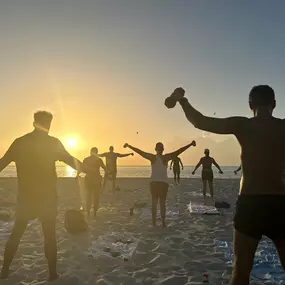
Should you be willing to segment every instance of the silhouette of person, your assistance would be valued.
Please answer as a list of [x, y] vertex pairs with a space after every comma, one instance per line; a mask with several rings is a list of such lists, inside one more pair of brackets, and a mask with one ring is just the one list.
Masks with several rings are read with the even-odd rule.
[[94, 146], [90, 151], [90, 156], [84, 159], [83, 162], [86, 171], [85, 182], [85, 186], [87, 193], [87, 215], [90, 216], [90, 211], [93, 204], [93, 214], [95, 218], [99, 206], [100, 194], [102, 186], [102, 178], [100, 172], [101, 167], [105, 172], [106, 173], [108, 172], [106, 167], [104, 164], [102, 159], [98, 157], [98, 149]]
[[[173, 169], [174, 178], [174, 182], [175, 184], [179, 184], [180, 182], [180, 171], [182, 167], [182, 171], [184, 168], [183, 164], [180, 158], [178, 157], [177, 157], [175, 158], [171, 161], [170, 168], [170, 170]], [[180, 167], [181, 165], [181, 168]]]
[[34, 114], [34, 131], [16, 139], [5, 154], [0, 160], [0, 172], [12, 162], [16, 163], [18, 182], [18, 195], [16, 213], [16, 219], [10, 236], [7, 242], [4, 255], [4, 260], [1, 275], [2, 279], [8, 278], [9, 268], [17, 251], [20, 240], [30, 220], [38, 218], [42, 225], [44, 240], [45, 255], [48, 261], [49, 275], [50, 282], [58, 278], [57, 269], [57, 246], [55, 228], [57, 212], [57, 195], [56, 188], [57, 178], [55, 162], [60, 160], [75, 169], [82, 171], [81, 166], [81, 162], [70, 155], [65, 149], [60, 140], [47, 134], [50, 129], [53, 115], [45, 111], [39, 111]]
[[239, 197], [238, 198], [234, 220], [235, 233], [234, 234], [234, 266], [232, 278], [233, 285], [242, 285], [249, 284], [250, 273], [252, 269], [256, 249], [262, 236], [265, 235], [273, 241], [278, 251], [283, 268], [285, 268], [285, 220], [283, 219], [285, 203], [285, 182], [283, 178], [283, 174], [285, 165], [285, 120], [279, 118], [273, 117], [273, 111], [276, 107], [275, 94], [273, 89], [267, 85], [260, 85], [252, 88], [249, 94], [249, 104], [250, 108], [253, 112], [254, 117], [250, 118], [243, 117], [215, 118], [205, 116], [196, 110], [188, 101], [184, 96], [185, 91], [181, 88], [176, 89], [169, 100], [172, 108], [173, 102], [179, 102], [183, 109], [187, 118], [195, 127], [205, 131], [220, 134], [231, 134], [235, 135], [241, 147], [241, 165], [243, 170]]
[[207, 185], [207, 181], [208, 183], [212, 200], [214, 200], [213, 177], [214, 179], [212, 168], [212, 164], [214, 164], [218, 169], [220, 174], [224, 174], [223, 173], [220, 167], [212, 157], [210, 157], [210, 153], [209, 149], [205, 149], [204, 153], [205, 155], [206, 156], [202, 157], [192, 173], [194, 176], [196, 171], [202, 164], [202, 184], [204, 200], [205, 201], [206, 197]]
[[161, 142], [157, 143], [155, 148], [156, 154], [147, 153], [126, 143], [124, 146], [125, 148], [129, 148], [144, 158], [151, 162], [151, 177], [150, 190], [152, 198], [152, 222], [154, 227], [156, 226], [157, 206], [158, 200], [160, 204], [160, 209], [162, 222], [162, 226], [166, 228], [166, 221], [165, 223], [166, 213], [166, 201], [168, 189], [168, 178], [167, 174], [168, 162], [176, 158], [182, 153], [192, 146], [196, 146], [196, 142], [194, 140], [192, 143], [185, 146], [174, 152], [166, 154], [163, 154], [164, 150], [164, 146]]
[[105, 157], [106, 159], [106, 165], [108, 172], [105, 172], [105, 175], [103, 183], [103, 189], [101, 190], [104, 190], [108, 179], [112, 181], [113, 191], [114, 194], [116, 190], [116, 186], [117, 168], [117, 158], [123, 158], [128, 156], [132, 156], [134, 155], [133, 153], [123, 154], [115, 153], [114, 151], [114, 147], [112, 146], [110, 146], [109, 150], [110, 151], [102, 154], [97, 155], [100, 157]]
[[236, 176], [237, 174], [237, 173], [241, 171], [242, 167], [240, 165], [234, 172]]

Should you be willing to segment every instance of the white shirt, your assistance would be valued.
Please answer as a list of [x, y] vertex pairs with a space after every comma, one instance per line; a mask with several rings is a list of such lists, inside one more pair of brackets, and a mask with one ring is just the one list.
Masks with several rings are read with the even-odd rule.
[[152, 171], [151, 174], [151, 181], [156, 182], [164, 182], [168, 183], [167, 166], [167, 164], [165, 165], [162, 160], [162, 157], [159, 155], [156, 156], [156, 160], [151, 166]]

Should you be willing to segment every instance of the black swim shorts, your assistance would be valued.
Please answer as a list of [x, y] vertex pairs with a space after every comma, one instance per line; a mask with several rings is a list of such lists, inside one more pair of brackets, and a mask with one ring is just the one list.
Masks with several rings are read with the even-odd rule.
[[168, 187], [169, 187], [168, 183], [164, 182], [157, 181], [159, 182], [154, 181], [150, 183], [150, 186], [151, 194], [153, 198], [157, 198], [166, 199], [166, 198], [168, 191]]
[[211, 170], [205, 170], [203, 171], [202, 172], [202, 180], [205, 181], [213, 181], [213, 171]]
[[236, 204], [236, 213], [234, 219], [234, 226], [237, 231], [248, 236], [259, 240], [264, 235], [273, 240], [285, 239], [285, 221], [284, 217], [285, 203], [285, 195], [240, 195]]

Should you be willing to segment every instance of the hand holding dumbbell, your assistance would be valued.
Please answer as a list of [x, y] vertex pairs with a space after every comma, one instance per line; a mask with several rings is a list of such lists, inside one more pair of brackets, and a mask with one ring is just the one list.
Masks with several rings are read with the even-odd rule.
[[176, 88], [171, 95], [167, 98], [166, 98], [165, 102], [165, 106], [168, 108], [173, 108], [175, 107], [177, 102], [183, 98], [185, 94], [185, 90], [183, 88], [179, 87], [180, 88]]

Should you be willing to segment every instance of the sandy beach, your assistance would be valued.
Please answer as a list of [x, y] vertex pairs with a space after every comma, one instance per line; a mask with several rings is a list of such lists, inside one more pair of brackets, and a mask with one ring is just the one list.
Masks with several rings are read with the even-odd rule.
[[[203, 274], [207, 272], [209, 276], [210, 284], [221, 284], [221, 278], [228, 265], [224, 258], [224, 254], [215, 247], [216, 240], [231, 241], [233, 229], [232, 222], [234, 207], [238, 192], [239, 179], [215, 180], [216, 194], [216, 199], [225, 201], [231, 204], [231, 208], [223, 211], [221, 216], [199, 215], [190, 215], [188, 208], [189, 201], [202, 202], [201, 187], [201, 181], [197, 179], [183, 179], [180, 186], [174, 186], [170, 180], [167, 214], [168, 229], [161, 229], [159, 220], [157, 229], [151, 226], [149, 183], [148, 179], [117, 179], [121, 189], [113, 196], [110, 184], [102, 196], [100, 208], [96, 220], [90, 219], [88, 232], [75, 236], [68, 234], [63, 225], [64, 212], [68, 209], [75, 208], [79, 209], [84, 203], [84, 189], [80, 186], [83, 181], [78, 184], [77, 180], [72, 178], [60, 178], [58, 182], [59, 210], [57, 230], [59, 252], [58, 257], [58, 269], [61, 277], [51, 284], [69, 285], [84, 284], [98, 284], [102, 285], [123, 284], [133, 285], [138, 284], [161, 284], [168, 285], [203, 284]], [[1, 280], [1, 285], [32, 284], [46, 284], [47, 270], [47, 265], [43, 250], [43, 239], [41, 235], [41, 227], [37, 221], [32, 221], [29, 226], [23, 238], [17, 255], [12, 265], [13, 274], [6, 280]], [[13, 211], [16, 200], [16, 178], [2, 178], [0, 182], [0, 207], [2, 211]], [[2, 265], [4, 247], [12, 222], [1, 222], [0, 241], [0, 260]], [[134, 216], [130, 216], [129, 209], [135, 205]]]

